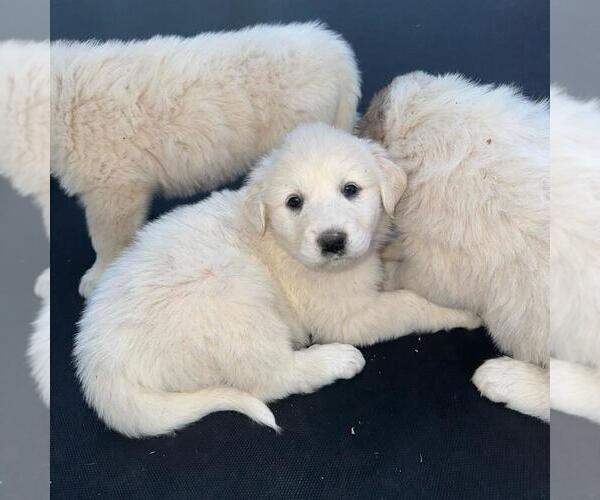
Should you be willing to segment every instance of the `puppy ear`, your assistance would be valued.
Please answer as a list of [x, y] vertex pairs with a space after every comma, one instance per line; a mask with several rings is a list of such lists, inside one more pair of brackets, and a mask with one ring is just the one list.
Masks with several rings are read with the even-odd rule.
[[370, 145], [372, 153], [377, 161], [379, 166], [380, 188], [382, 203], [385, 211], [390, 217], [394, 217], [396, 207], [407, 186], [407, 177], [405, 172], [400, 166], [393, 162], [384, 148], [378, 144], [372, 143]]
[[247, 217], [252, 226], [262, 238], [266, 230], [266, 208], [262, 198], [262, 186], [258, 183], [251, 183], [248, 188], [248, 191], [244, 203], [244, 209]]
[[270, 167], [270, 162], [268, 158], [263, 158], [249, 176], [247, 183], [247, 193], [244, 202], [244, 210], [247, 218], [253, 227], [261, 237], [265, 234], [267, 221], [266, 218], [266, 206], [263, 198], [264, 182]]

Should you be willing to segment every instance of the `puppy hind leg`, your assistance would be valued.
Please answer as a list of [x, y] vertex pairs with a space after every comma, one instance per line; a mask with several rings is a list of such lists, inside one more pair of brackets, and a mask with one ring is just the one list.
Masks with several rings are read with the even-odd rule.
[[588, 419], [600, 425], [600, 370], [569, 362], [552, 359], [550, 365], [550, 374], [551, 378], [550, 397], [551, 407], [556, 410]]
[[494, 402], [504, 404], [509, 408], [518, 412], [539, 418], [545, 421], [549, 421], [549, 389], [550, 382], [548, 370], [533, 364], [506, 357], [501, 357], [486, 361], [476, 371], [472, 380], [482, 395]]
[[253, 393], [262, 400], [269, 401], [280, 399], [292, 394], [301, 393], [310, 393], [339, 379], [348, 379], [353, 377], [362, 370], [365, 364], [364, 358], [359, 350], [349, 345], [341, 344], [327, 344], [323, 345], [315, 345], [294, 352], [290, 363], [288, 358], [274, 372], [269, 374], [269, 381]]
[[128, 187], [119, 189], [96, 189], [82, 196], [89, 231], [92, 245], [96, 253], [96, 260], [92, 267], [85, 273], [80, 282], [79, 291], [82, 296], [87, 298], [95, 288], [103, 272], [108, 266], [131, 241], [135, 233], [141, 226], [146, 218], [151, 196], [151, 190], [133, 189]]

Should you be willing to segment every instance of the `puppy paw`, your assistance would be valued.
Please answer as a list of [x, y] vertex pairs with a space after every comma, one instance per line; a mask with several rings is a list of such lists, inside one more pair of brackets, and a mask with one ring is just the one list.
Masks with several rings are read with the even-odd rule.
[[443, 308], [442, 309], [438, 317], [439, 325], [439, 329], [450, 330], [456, 328], [462, 328], [471, 330], [476, 329], [482, 326], [482, 321], [480, 317], [469, 311], [459, 309]]
[[323, 359], [324, 366], [334, 379], [349, 379], [361, 372], [365, 365], [365, 360], [361, 352], [356, 348], [350, 345], [333, 343], [334, 344], [314, 345], [308, 348], [318, 350], [319, 356]]
[[468, 311], [458, 311], [459, 315], [457, 322], [457, 327], [459, 327], [471, 330], [479, 328], [483, 325], [482, 320], [478, 315]]
[[91, 295], [97, 286], [103, 273], [104, 269], [95, 264], [82, 276], [79, 286], [79, 293], [83, 298], [88, 299]]
[[476, 371], [472, 379], [474, 384], [483, 396], [494, 402], [504, 404], [509, 408], [545, 420], [549, 420], [549, 379], [547, 370], [532, 364], [512, 359], [507, 356], [486, 361]]

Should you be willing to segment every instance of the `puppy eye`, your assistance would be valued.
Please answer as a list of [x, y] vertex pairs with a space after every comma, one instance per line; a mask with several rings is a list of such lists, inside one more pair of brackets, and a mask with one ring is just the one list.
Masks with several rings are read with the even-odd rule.
[[292, 195], [287, 198], [286, 202], [286, 206], [291, 209], [297, 211], [295, 210], [300, 210], [303, 204], [303, 201], [301, 197], [297, 195]]
[[348, 183], [343, 186], [342, 190], [342, 194], [347, 198], [352, 198], [356, 196], [359, 193], [360, 189], [356, 184], [352, 183]]

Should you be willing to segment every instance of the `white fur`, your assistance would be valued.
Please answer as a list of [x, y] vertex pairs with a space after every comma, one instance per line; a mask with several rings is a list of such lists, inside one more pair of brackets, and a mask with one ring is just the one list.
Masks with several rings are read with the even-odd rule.
[[53, 101], [52, 168], [67, 192], [79, 196], [84, 205], [92, 243], [97, 255], [96, 262], [81, 280], [80, 292], [87, 297], [108, 265], [131, 240], [135, 232], [144, 222], [151, 196], [158, 191], [177, 195], [212, 189], [247, 172], [254, 161], [273, 147], [284, 134], [300, 123], [322, 121], [347, 130], [352, 129], [360, 88], [359, 74], [352, 49], [340, 36], [315, 23], [276, 26], [260, 25], [234, 32], [208, 33], [191, 38], [157, 37], [145, 41], [93, 43], [57, 43], [53, 45]]
[[558, 88], [553, 88], [551, 94], [552, 174], [551, 275], [551, 325], [550, 350], [553, 357], [551, 364], [551, 403], [553, 408], [587, 418], [600, 424], [600, 105], [597, 101], [583, 102], [574, 99]]
[[46, 230], [49, 235], [49, 175], [50, 153], [50, 51], [48, 42], [29, 42], [7, 41], [0, 44], [0, 173], [8, 178], [18, 192], [33, 199], [42, 211]]
[[392, 158], [408, 173], [408, 187], [398, 207], [397, 228], [399, 237], [385, 249], [386, 268], [389, 273], [388, 289], [409, 288], [439, 304], [471, 310], [481, 316], [497, 346], [514, 359], [489, 360], [476, 373], [473, 380], [484, 395], [524, 412], [548, 419], [548, 359], [549, 175], [549, 117], [546, 103], [533, 103], [511, 87], [478, 85], [458, 75], [434, 76], [418, 72], [396, 78], [374, 101], [373, 107], [358, 126], [362, 133], [382, 141]]
[[[479, 319], [470, 313], [435, 306], [409, 291], [380, 292], [382, 274], [378, 250], [386, 236], [390, 220], [385, 210], [392, 212], [405, 186], [405, 174], [386, 158], [381, 147], [321, 123], [297, 127], [254, 171], [247, 186], [236, 192], [222, 191], [197, 204], [175, 210], [140, 231], [136, 241], [109, 267], [85, 308], [74, 350], [78, 375], [87, 401], [109, 427], [131, 437], [169, 433], [217, 410], [237, 410], [272, 428], [277, 428], [274, 417], [264, 403], [295, 393], [311, 392], [337, 379], [353, 377], [365, 365], [361, 353], [349, 344], [364, 345], [418, 331], [433, 331], [445, 328], [479, 326]], [[325, 258], [317, 247], [320, 233], [332, 228], [348, 233], [347, 253]], [[301, 210], [295, 212], [286, 206], [286, 199], [294, 193], [305, 198]], [[362, 187], [357, 197], [347, 200], [341, 189], [349, 181]], [[310, 334], [317, 344], [307, 348]]]
[[[50, 48], [48, 42], [30, 42], [8, 41], [0, 43], [0, 174], [6, 176], [17, 191], [24, 196], [31, 197], [42, 211], [45, 230], [49, 237], [50, 230], [49, 168], [50, 150]], [[49, 268], [38, 277], [34, 292], [44, 300], [35, 324], [28, 352], [32, 373], [44, 402], [49, 406], [50, 396], [50, 343]]]
[[34, 323], [34, 330], [30, 338], [27, 354], [29, 361], [32, 376], [37, 386], [39, 394], [46, 405], [50, 407], [50, 354], [51, 350], [50, 343], [50, 270], [46, 269], [40, 276], [36, 283], [36, 293], [42, 300], [42, 304], [40, 310]]

